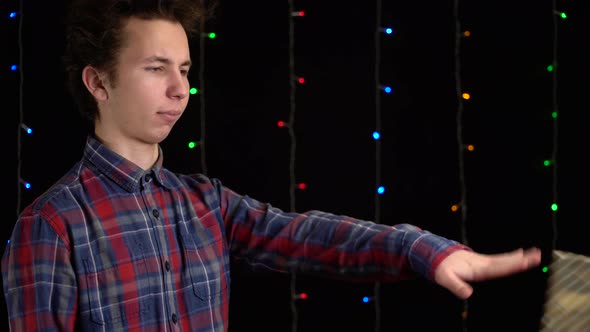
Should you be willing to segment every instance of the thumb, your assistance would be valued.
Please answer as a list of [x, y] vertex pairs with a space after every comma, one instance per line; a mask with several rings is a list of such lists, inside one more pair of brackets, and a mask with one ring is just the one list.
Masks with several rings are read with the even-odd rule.
[[444, 280], [440, 280], [439, 284], [440, 284], [447, 289], [456, 296], [461, 299], [466, 299], [470, 297], [473, 292], [473, 288], [467, 283], [460, 278], [454, 273], [449, 272], [444, 275]]

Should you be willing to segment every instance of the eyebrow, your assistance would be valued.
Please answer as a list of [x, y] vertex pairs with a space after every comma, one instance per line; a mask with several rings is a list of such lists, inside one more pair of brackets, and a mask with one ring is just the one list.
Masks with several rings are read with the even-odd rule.
[[[152, 56], [145, 59], [145, 62], [159, 62], [168, 65], [172, 64], [172, 61], [168, 58], [160, 56]], [[189, 66], [189, 68], [192, 64], [193, 63], [189, 60], [185, 60], [181, 65], [182, 66]]]

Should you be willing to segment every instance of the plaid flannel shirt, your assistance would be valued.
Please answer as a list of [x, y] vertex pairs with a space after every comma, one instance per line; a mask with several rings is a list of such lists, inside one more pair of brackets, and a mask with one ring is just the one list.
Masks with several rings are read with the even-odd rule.
[[227, 331], [230, 288], [230, 257], [243, 258], [252, 264], [261, 265], [277, 271], [307, 272], [369, 280], [395, 281], [418, 274], [430, 280], [440, 261], [456, 250], [470, 248], [407, 224], [390, 226], [319, 211], [302, 213], [286, 212], [226, 188], [217, 180], [201, 175], [177, 175], [162, 167], [162, 150], [155, 166], [146, 171], [115, 153], [90, 136], [87, 141], [82, 158], [67, 174], [23, 211], [16, 223], [2, 260], [3, 284], [11, 331]]

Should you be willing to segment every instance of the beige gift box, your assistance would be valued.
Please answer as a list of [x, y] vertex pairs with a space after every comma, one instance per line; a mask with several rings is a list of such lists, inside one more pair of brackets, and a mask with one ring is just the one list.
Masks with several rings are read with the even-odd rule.
[[541, 331], [546, 332], [555, 332], [559, 331], [568, 332], [585, 332], [590, 331], [590, 257], [574, 253], [564, 251], [554, 250], [549, 272], [550, 273], [547, 285], [543, 317], [541, 321]]

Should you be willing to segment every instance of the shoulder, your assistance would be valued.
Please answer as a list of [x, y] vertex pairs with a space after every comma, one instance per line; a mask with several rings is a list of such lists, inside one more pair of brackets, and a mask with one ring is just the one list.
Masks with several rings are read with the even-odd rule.
[[78, 162], [58, 180], [55, 182], [32, 202], [23, 212], [27, 212], [37, 214], [44, 214], [51, 210], [50, 207], [53, 206], [58, 209], [65, 202], [72, 200], [73, 198], [69, 192], [74, 188], [78, 187], [83, 182], [82, 177], [86, 170], [80, 161]]
[[83, 166], [83, 162], [78, 162], [67, 171], [60, 179], [55, 182], [21, 211], [17, 223], [32, 223], [37, 222], [46, 223], [64, 240], [67, 236], [67, 227], [65, 224], [63, 215], [69, 211], [75, 210], [79, 210], [82, 203], [80, 196], [74, 193], [80, 190], [81, 185], [85, 178], [95, 176], [88, 174], [89, 170]]
[[217, 178], [198, 173], [192, 174], [182, 174], [170, 172], [169, 170], [163, 169], [163, 175], [164, 181], [170, 185], [172, 190], [179, 192], [183, 195], [191, 200], [194, 204], [198, 202], [203, 202], [212, 209], [216, 207], [237, 202], [242, 196], [238, 194], [231, 189], [223, 185], [222, 181]]
[[219, 180], [215, 178], [211, 178], [206, 175], [200, 173], [190, 174], [183, 174], [171, 172], [170, 170], [162, 169], [164, 181], [166, 181], [175, 189], [187, 188], [190, 191], [196, 191], [205, 193], [222, 188], [222, 184]]

